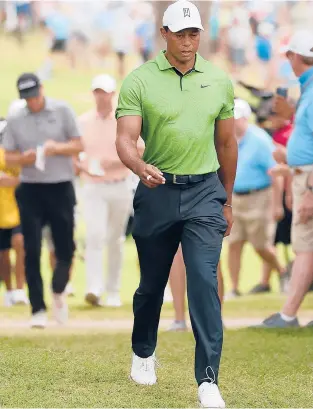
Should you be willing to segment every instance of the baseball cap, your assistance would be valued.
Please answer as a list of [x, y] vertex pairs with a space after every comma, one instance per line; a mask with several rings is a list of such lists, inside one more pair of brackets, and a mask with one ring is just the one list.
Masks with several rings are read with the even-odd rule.
[[18, 78], [17, 82], [17, 86], [19, 93], [20, 98], [22, 99], [26, 99], [38, 96], [41, 83], [39, 79], [35, 74], [31, 73], [24, 73]]
[[313, 32], [305, 29], [295, 32], [294, 34], [287, 45], [281, 48], [281, 52], [287, 53], [286, 52], [290, 51], [305, 57], [313, 57]]
[[249, 119], [252, 113], [252, 111], [249, 104], [245, 100], [239, 99], [235, 99], [234, 110], [234, 117], [235, 119], [239, 119], [244, 118]]
[[100, 89], [108, 93], [113, 93], [116, 89], [116, 80], [112, 77], [111, 76], [106, 74], [102, 74], [95, 77], [92, 82], [92, 91], [97, 90], [95, 89]]
[[177, 32], [189, 28], [196, 28], [204, 31], [201, 21], [200, 14], [198, 8], [192, 3], [188, 1], [184, 0], [179, 0], [169, 6], [164, 13], [163, 20], [163, 27], [167, 26], [172, 32]]

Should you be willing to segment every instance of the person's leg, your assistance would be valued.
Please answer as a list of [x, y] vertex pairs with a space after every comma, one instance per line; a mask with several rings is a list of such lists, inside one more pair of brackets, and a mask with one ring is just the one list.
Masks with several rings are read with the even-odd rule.
[[241, 259], [243, 248], [245, 243], [246, 242], [242, 240], [240, 241], [235, 242], [231, 242], [229, 243], [228, 252], [228, 266], [230, 274], [230, 276], [232, 284], [232, 291], [234, 294], [239, 292], [238, 287], [239, 289], [239, 278], [241, 267]]
[[[13, 295], [11, 272], [10, 249], [1, 249], [0, 254], [0, 274], [1, 278], [4, 282], [6, 288], [6, 292], [4, 296], [4, 306], [6, 307], [10, 307], [14, 304]], [[0, 238], [3, 238], [3, 234], [2, 237]]]
[[[173, 303], [175, 314], [174, 320], [170, 326], [168, 330], [174, 332], [179, 331], [186, 331], [187, 327], [185, 313], [185, 304], [186, 282], [186, 270], [183, 258], [181, 246], [180, 246], [174, 258], [170, 273], [169, 280], [172, 299], [170, 302], [174, 302]], [[165, 291], [164, 301], [166, 294], [166, 289]]]
[[139, 286], [135, 293], [133, 302], [134, 322], [132, 337], [132, 347], [135, 354], [141, 358], [148, 358], [154, 353], [157, 342], [157, 335], [161, 309], [163, 301], [164, 290], [168, 280], [170, 269], [181, 239], [181, 228], [179, 212], [180, 194], [180, 189], [169, 185], [163, 185], [151, 190], [140, 183], [136, 192], [134, 200], [134, 206], [135, 214], [133, 235], [137, 248], [140, 265], [140, 281]]
[[24, 289], [25, 281], [25, 258], [24, 243], [24, 239], [22, 233], [20, 232], [20, 228], [13, 230], [11, 243], [12, 247], [12, 248], [15, 252], [16, 256], [15, 267], [16, 287], [19, 291]]
[[246, 240], [245, 221], [242, 217], [242, 213], [245, 208], [244, 203], [242, 198], [234, 194], [233, 201], [233, 217], [234, 221], [230, 235], [226, 240], [228, 244], [228, 266], [231, 282], [232, 287], [230, 292], [226, 295], [226, 299], [231, 299], [237, 297], [241, 295], [239, 291], [239, 279], [241, 267], [241, 257], [243, 248]]
[[108, 203], [108, 217], [107, 221], [108, 227], [108, 236], [107, 240], [108, 256], [108, 269], [106, 285], [106, 290], [108, 295], [107, 304], [114, 306], [118, 306], [120, 303], [119, 297], [121, 282], [123, 256], [123, 252], [125, 239], [125, 233], [129, 216], [132, 206], [132, 201], [133, 195], [128, 181], [124, 181], [119, 183], [113, 184], [106, 186], [106, 195]]
[[173, 304], [175, 312], [175, 322], [185, 322], [185, 302], [186, 280], [186, 271], [181, 246], [180, 246], [176, 254], [171, 268], [169, 277], [171, 290], [173, 297]]
[[289, 317], [295, 317], [297, 314], [299, 308], [313, 281], [313, 252], [297, 253], [294, 261], [292, 271], [288, 294], [287, 299], [282, 310], [282, 313]]
[[43, 214], [42, 191], [40, 186], [26, 184], [21, 184], [16, 191], [17, 202], [19, 207], [22, 229], [24, 238], [25, 260], [25, 273], [29, 292], [29, 296], [33, 314], [46, 309], [44, 301], [43, 284], [40, 267]]
[[74, 250], [74, 241], [73, 237], [74, 233], [74, 217], [75, 195], [73, 186], [71, 182], [66, 182], [48, 186], [46, 186], [45, 202], [47, 210], [47, 222], [50, 227], [55, 250], [56, 262], [52, 280], [52, 287], [53, 293], [59, 295], [63, 294], [69, 278], [69, 272], [72, 262]]
[[[201, 184], [185, 191], [181, 202], [185, 204], [186, 214], [181, 243], [187, 272], [187, 290], [191, 322], [196, 342], [195, 365], [195, 376], [199, 385], [203, 382], [218, 383], [218, 376], [223, 340], [223, 331], [221, 315], [221, 304], [218, 292], [217, 267], [219, 262], [223, 238], [227, 227], [223, 214], [223, 204], [227, 198], [220, 182], [216, 182], [215, 175], [212, 178]], [[195, 196], [197, 200], [197, 206], [194, 205]]]
[[103, 185], [89, 184], [84, 185], [84, 211], [86, 230], [86, 247], [85, 252], [86, 274], [86, 295], [91, 294], [95, 296], [95, 300], [101, 297], [104, 290], [104, 278], [103, 255], [103, 250], [107, 234], [108, 208], [103, 192]]

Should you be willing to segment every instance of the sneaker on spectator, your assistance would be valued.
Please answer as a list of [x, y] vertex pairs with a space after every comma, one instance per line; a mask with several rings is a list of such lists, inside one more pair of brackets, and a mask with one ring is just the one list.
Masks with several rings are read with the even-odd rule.
[[186, 322], [183, 320], [184, 321], [179, 321], [175, 320], [171, 325], [168, 330], [170, 332], [181, 332], [186, 331], [188, 330]]
[[42, 329], [46, 327], [47, 323], [47, 314], [45, 310], [40, 310], [32, 315], [30, 322], [30, 326], [33, 328], [40, 328]]
[[272, 315], [266, 319], [260, 324], [252, 327], [253, 328], [266, 328], [270, 329], [275, 328], [296, 328], [300, 327], [299, 323], [297, 318], [295, 318], [291, 321], [287, 321], [283, 319], [280, 313], [277, 313]]
[[94, 306], [102, 307], [103, 305], [102, 301], [101, 303], [101, 298], [95, 294], [91, 292], [90, 292], [86, 294], [85, 299], [86, 302], [91, 305]]
[[268, 285], [264, 285], [260, 283], [259, 283], [249, 291], [249, 294], [258, 294], [267, 293], [271, 291], [270, 286]]
[[220, 394], [218, 386], [214, 383], [204, 382], [199, 386], [198, 393], [198, 397], [200, 405], [203, 408], [225, 408], [225, 403]]
[[225, 301], [227, 301], [235, 299], [240, 297], [243, 295], [237, 290], [233, 290], [231, 291], [227, 294], [225, 296]]
[[52, 308], [54, 319], [55, 317], [56, 322], [62, 325], [66, 324], [68, 320], [68, 307], [65, 296], [65, 293], [61, 294], [59, 294], [53, 293], [53, 304]]
[[13, 304], [16, 305], [28, 305], [29, 303], [28, 297], [23, 289], [18, 289], [13, 292]]
[[120, 297], [118, 293], [108, 293], [105, 305], [108, 307], [121, 307], [122, 305], [122, 303]]
[[65, 292], [67, 295], [67, 296], [71, 297], [75, 296], [75, 293], [74, 288], [71, 282], [68, 282], [67, 286], [66, 287]]
[[147, 358], [142, 358], [138, 357], [135, 353], [133, 353], [132, 364], [130, 378], [135, 382], [142, 385], [153, 385], [156, 383], [157, 379], [155, 371], [155, 366], [157, 362], [156, 357], [155, 359], [155, 354]]
[[13, 301], [14, 292], [12, 291], [6, 291], [6, 293], [4, 295], [4, 305], [5, 307], [9, 307], [13, 306], [14, 302]]

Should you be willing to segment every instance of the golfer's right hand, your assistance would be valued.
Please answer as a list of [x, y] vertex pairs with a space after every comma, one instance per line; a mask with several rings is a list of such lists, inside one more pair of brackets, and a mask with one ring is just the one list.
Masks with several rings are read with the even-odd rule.
[[161, 171], [159, 169], [152, 165], [146, 164], [144, 164], [139, 167], [137, 174], [140, 178], [143, 184], [149, 188], [154, 188], [160, 185], [165, 184], [165, 178], [161, 175], [163, 175]]

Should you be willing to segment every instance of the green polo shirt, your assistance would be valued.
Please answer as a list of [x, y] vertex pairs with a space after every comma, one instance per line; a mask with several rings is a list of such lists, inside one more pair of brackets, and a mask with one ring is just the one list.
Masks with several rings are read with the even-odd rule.
[[141, 136], [145, 143], [144, 161], [157, 167], [162, 171], [177, 175], [200, 174], [216, 171], [219, 167], [214, 141], [214, 135], [215, 121], [233, 118], [234, 100], [233, 84], [225, 73], [197, 54], [194, 69], [183, 75], [170, 65], [162, 50], [155, 59], [144, 64], [132, 72], [124, 81], [120, 92], [118, 106], [116, 112], [116, 119], [125, 116], [142, 116], [142, 127]]

